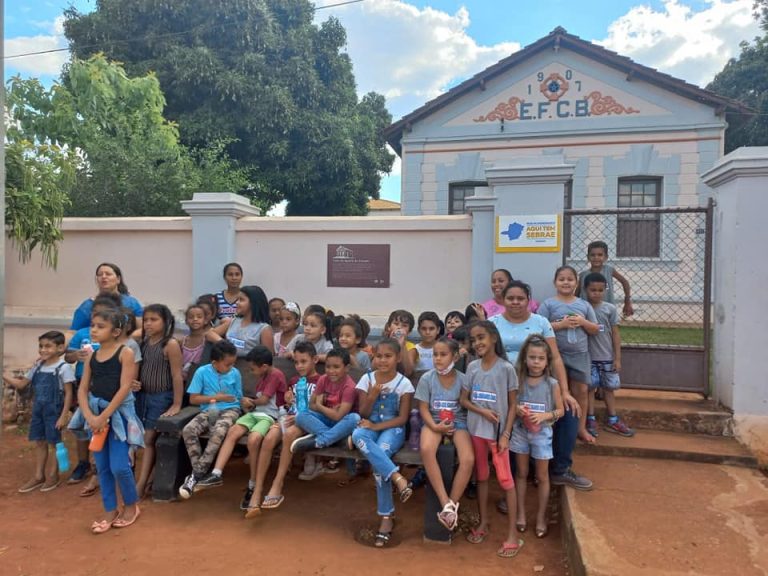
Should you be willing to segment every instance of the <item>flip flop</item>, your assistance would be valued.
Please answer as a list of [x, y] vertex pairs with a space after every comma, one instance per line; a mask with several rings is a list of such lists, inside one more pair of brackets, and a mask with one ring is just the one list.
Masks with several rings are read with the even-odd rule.
[[478, 530], [474, 528], [471, 528], [469, 533], [467, 534], [466, 539], [469, 542], [473, 544], [480, 544], [484, 542], [488, 535], [488, 530]]
[[115, 528], [126, 528], [134, 524], [140, 515], [140, 508], [136, 505], [136, 510], [134, 516], [131, 520], [127, 520], [121, 516], [112, 522], [112, 526]]
[[262, 503], [261, 508], [266, 509], [275, 509], [279, 507], [283, 503], [284, 499], [284, 495], [279, 495], [275, 496], [273, 495], [269, 495], [264, 498]]
[[245, 519], [251, 519], [256, 517], [260, 515], [261, 513], [261, 509], [258, 505], [256, 506], [248, 506], [247, 510], [245, 514]]
[[61, 483], [62, 482], [58, 479], [55, 483], [51, 484], [47, 484], [47, 483], [40, 487], [40, 492], [48, 492], [53, 490], [57, 488]]
[[96, 486], [87, 486], [82, 489], [79, 493], [80, 498], [81, 497], [88, 497], [92, 496], [99, 490], [99, 486], [98, 485]]
[[514, 558], [520, 551], [524, 544], [523, 539], [518, 539], [517, 543], [503, 542], [501, 547], [497, 551], [497, 556], [504, 558]]

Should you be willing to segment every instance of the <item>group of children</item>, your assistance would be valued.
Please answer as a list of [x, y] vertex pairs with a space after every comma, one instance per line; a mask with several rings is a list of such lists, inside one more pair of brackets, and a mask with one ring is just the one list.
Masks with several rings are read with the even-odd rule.
[[[443, 320], [431, 310], [415, 317], [404, 309], [392, 312], [375, 347], [367, 343], [370, 325], [356, 314], [341, 318], [315, 304], [302, 311], [296, 303], [266, 296], [258, 286], [241, 286], [244, 272], [238, 263], [224, 266], [225, 291], [202, 296], [184, 312], [188, 333], [177, 341], [173, 314], [164, 304], [147, 305], [138, 331], [133, 313], [108, 294], [101, 294], [93, 302], [90, 327], [73, 335], [67, 350], [63, 333], [49, 332], [40, 337], [38, 364], [23, 378], [4, 377], [11, 386], [34, 385], [35, 401], [29, 438], [37, 443], [35, 475], [19, 491], [52, 490], [59, 483], [55, 458], [46, 466], [48, 445], [59, 443], [72, 403], [76, 381], [78, 411], [68, 425], [83, 440], [106, 432], [104, 446], [93, 452], [106, 515], [92, 524], [94, 534], [132, 525], [140, 515], [138, 500], [151, 487], [158, 419], [177, 414], [186, 399], [201, 410], [182, 430], [193, 471], [178, 490], [182, 499], [222, 484], [225, 466], [239, 440], [246, 436], [251, 477], [241, 505], [247, 519], [282, 505], [284, 482], [295, 454], [307, 452], [301, 479], [312, 479], [332, 467], [310, 451], [336, 445], [358, 450], [370, 464], [375, 478], [379, 524], [375, 546], [387, 546], [394, 528], [394, 492], [404, 504], [414, 488], [391, 458], [404, 445], [413, 399], [421, 419], [420, 450], [425, 472], [442, 506], [437, 519], [449, 530], [457, 529], [459, 503], [474, 474], [481, 522], [466, 536], [470, 543], [482, 543], [488, 536], [489, 453], [506, 496], [509, 529], [497, 555], [515, 557], [524, 543], [517, 535], [527, 530], [524, 502], [529, 463], [533, 457], [538, 485], [538, 506], [534, 528], [537, 538], [547, 535], [546, 505], [549, 497], [548, 463], [552, 456], [552, 425], [566, 413], [560, 387], [552, 374], [553, 349], [541, 334], [528, 335], [514, 364], [510, 362], [495, 322], [452, 311]], [[599, 272], [607, 266], [590, 258], [592, 269], [579, 280], [574, 269], [563, 266], [555, 275], [556, 297], [544, 300], [538, 312], [551, 320], [563, 356], [578, 355], [581, 372], [568, 367], [568, 377], [591, 382], [590, 389], [603, 387], [612, 425], [631, 433], [615, 415], [612, 392], [619, 386], [620, 352], [617, 308], [604, 300], [611, 281]], [[455, 445], [459, 463], [450, 491], [446, 490], [436, 458], [438, 446], [449, 439]], [[588, 416], [585, 429], [597, 435], [591, 400], [580, 390], [573, 390]], [[291, 360], [297, 374], [289, 382], [274, 364], [277, 357]], [[279, 466], [270, 487], [264, 494], [267, 472], [280, 445]], [[142, 462], [134, 480], [134, 452], [143, 448]], [[513, 452], [517, 483], [513, 480], [508, 451]], [[421, 340], [416, 345], [407, 339], [415, 327]], [[124, 508], [118, 511], [115, 486], [121, 491]], [[79, 468], [88, 463], [79, 450]], [[65, 361], [78, 362], [75, 373]], [[576, 297], [577, 287], [589, 302]]]

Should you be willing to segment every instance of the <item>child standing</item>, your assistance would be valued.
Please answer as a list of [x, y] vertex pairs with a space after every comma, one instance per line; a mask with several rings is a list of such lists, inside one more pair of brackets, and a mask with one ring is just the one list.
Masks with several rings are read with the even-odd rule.
[[603, 241], [595, 241], [588, 244], [587, 257], [591, 268], [580, 273], [578, 279], [578, 287], [576, 295], [586, 299], [586, 289], [585, 280], [587, 275], [591, 273], [598, 273], [602, 274], [606, 281], [604, 301], [615, 305], [615, 295], [613, 287], [613, 278], [621, 284], [624, 293], [623, 316], [631, 316], [634, 312], [631, 300], [630, 285], [627, 279], [617, 271], [612, 265], [606, 264], [608, 257], [608, 245]]
[[301, 311], [298, 305], [294, 302], [288, 302], [279, 310], [279, 331], [274, 334], [274, 354], [280, 357], [290, 357], [291, 352], [299, 340], [298, 327], [301, 320]]
[[428, 311], [420, 314], [417, 323], [419, 334], [421, 338], [421, 342], [416, 345], [417, 360], [414, 369], [415, 372], [424, 372], [434, 368], [432, 360], [433, 351], [433, 347], [438, 338], [444, 334], [444, 325], [435, 312]]
[[[418, 384], [415, 395], [423, 423], [420, 439], [420, 450], [428, 478], [443, 508], [437, 515], [439, 521], [450, 531], [457, 527], [459, 502], [472, 474], [474, 463], [474, 453], [467, 426], [467, 412], [460, 404], [461, 391], [466, 385], [466, 376], [454, 368], [459, 358], [459, 344], [454, 340], [442, 337], [433, 345], [433, 358], [434, 368], [423, 375]], [[458, 453], [459, 465], [453, 480], [450, 496], [445, 487], [436, 457], [437, 449], [445, 436], [452, 439]]]
[[351, 366], [363, 372], [368, 372], [371, 368], [370, 356], [364, 349], [367, 345], [366, 340], [370, 332], [370, 327], [367, 321], [354, 314], [347, 316], [340, 324], [339, 331], [339, 346], [348, 352]]
[[286, 304], [286, 302], [281, 298], [275, 297], [268, 300], [268, 305], [270, 320], [270, 324], [274, 332], [280, 331], [280, 315], [281, 311]]
[[[237, 356], [237, 351], [234, 345], [225, 339], [213, 344], [211, 351], [211, 363], [200, 367], [195, 373], [187, 390], [192, 405], [200, 405], [201, 411], [183, 428], [182, 435], [192, 466], [192, 472], [179, 489], [179, 495], [184, 499], [189, 499], [194, 491], [196, 483], [206, 476], [231, 426], [241, 414], [240, 403], [243, 396], [240, 373], [234, 366]], [[200, 436], [206, 432], [210, 433], [204, 452], [200, 442]]]
[[571, 392], [578, 402], [581, 408], [578, 437], [586, 443], [594, 443], [595, 439], [586, 429], [586, 417], [588, 405], [588, 383], [591, 378], [591, 366], [588, 347], [588, 336], [596, 334], [599, 329], [593, 308], [585, 301], [575, 296], [578, 281], [575, 269], [570, 266], [560, 266], [555, 273], [554, 284], [557, 292], [556, 296], [548, 299], [539, 307], [538, 314], [549, 320], [555, 333], [557, 345], [566, 371]]
[[[7, 385], [20, 390], [31, 384], [34, 397], [31, 420], [29, 427], [28, 439], [35, 444], [36, 463], [34, 476], [17, 490], [21, 493], [26, 493], [38, 489], [42, 492], [48, 492], [58, 487], [60, 483], [58, 464], [55, 454], [56, 445], [62, 441], [60, 430], [66, 426], [73, 397], [74, 373], [71, 366], [61, 358], [65, 350], [65, 335], [58, 331], [50, 331], [41, 335], [38, 340], [38, 349], [39, 361], [21, 378], [4, 375], [3, 379]], [[49, 444], [54, 455], [49, 461]]]
[[552, 359], [552, 353], [545, 339], [541, 335], [535, 334], [527, 338], [518, 354], [517, 370], [520, 386], [517, 402], [515, 420], [510, 445], [511, 451], [515, 453], [517, 503], [517, 515], [516, 526], [519, 532], [525, 532], [527, 528], [525, 501], [530, 457], [534, 458], [536, 476], [538, 484], [538, 508], [536, 518], [535, 533], [538, 538], [546, 537], [548, 531], [546, 517], [546, 511], [550, 493], [549, 462], [553, 457], [552, 439], [553, 435], [552, 425], [564, 414], [564, 408], [558, 382], [551, 377], [550, 367]]
[[[488, 462], [489, 449], [496, 453], [497, 458], [506, 464], [507, 470], [496, 470], [498, 478], [505, 472], [510, 475], [508, 452], [516, 405], [518, 382], [514, 367], [506, 359], [506, 353], [496, 326], [487, 320], [470, 325], [470, 340], [478, 359], [470, 363], [466, 374], [467, 380], [461, 394], [461, 405], [468, 410], [467, 423], [475, 454], [475, 471], [477, 483], [477, 499], [481, 524], [471, 530], [467, 537], [469, 543], [478, 544], [484, 542], [488, 535], [489, 526], [488, 503], [489, 490], [488, 481], [490, 473]], [[517, 555], [525, 542], [515, 534], [516, 499], [513, 481], [505, 493], [508, 511], [508, 526], [507, 537], [496, 553], [500, 557], [511, 558]]]
[[448, 313], [445, 318], [444, 322], [446, 334], [450, 338], [455, 330], [467, 324], [467, 320], [463, 313], [457, 310], [453, 310]]
[[[143, 447], [143, 428], [136, 415], [131, 387], [135, 368], [133, 352], [129, 348], [118, 343], [123, 327], [123, 315], [115, 310], [105, 310], [93, 314], [91, 324], [91, 340], [100, 345], [86, 364], [78, 393], [79, 407], [92, 433], [106, 433], [106, 439], [102, 449], [93, 453], [97, 468], [103, 503], [106, 515], [92, 524], [91, 529], [93, 534], [101, 534], [113, 528], [124, 528], [133, 524], [139, 516], [138, 496], [129, 458], [129, 446]], [[118, 511], [116, 486], [120, 491], [124, 505], [122, 512]]]
[[217, 318], [220, 320], [233, 317], [237, 314], [237, 303], [243, 278], [243, 269], [237, 262], [232, 262], [225, 265], [223, 269], [223, 277], [227, 285], [225, 289], [216, 294], [217, 304]]
[[401, 351], [399, 342], [391, 338], [384, 338], [375, 347], [374, 365], [376, 370], [363, 376], [357, 385], [359, 408], [361, 419], [359, 426], [352, 434], [354, 445], [370, 461], [376, 483], [377, 513], [382, 519], [375, 540], [375, 547], [384, 547], [389, 542], [394, 526], [394, 503], [392, 497], [393, 484], [399, 495], [400, 501], [404, 503], [412, 496], [412, 490], [407, 480], [390, 458], [402, 447], [405, 440], [405, 425], [408, 419], [414, 389], [410, 381], [396, 370]]
[[136, 486], [140, 497], [145, 495], [155, 465], [155, 443], [157, 436], [156, 426], [158, 418], [176, 415], [181, 409], [183, 397], [182, 355], [180, 344], [173, 337], [175, 321], [169, 308], [161, 304], [152, 304], [144, 308], [143, 339], [141, 346], [142, 362], [139, 372], [140, 390], [136, 395], [136, 410], [144, 426], [145, 432], [144, 443], [145, 447], [141, 462], [141, 466]]
[[621, 338], [619, 328], [619, 319], [616, 305], [603, 301], [608, 281], [601, 273], [587, 274], [584, 280], [584, 285], [587, 297], [594, 310], [599, 328], [597, 333], [589, 338], [589, 350], [591, 361], [591, 376], [589, 390], [589, 406], [586, 425], [589, 433], [596, 437], [598, 433], [594, 414], [595, 392], [598, 388], [602, 389], [608, 413], [605, 429], [629, 438], [635, 433], [616, 415], [615, 398], [615, 391], [620, 388], [621, 352]]

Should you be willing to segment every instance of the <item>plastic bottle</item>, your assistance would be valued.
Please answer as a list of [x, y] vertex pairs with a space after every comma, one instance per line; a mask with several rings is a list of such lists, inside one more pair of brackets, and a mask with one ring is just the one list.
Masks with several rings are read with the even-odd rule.
[[287, 420], [289, 416], [289, 412], [285, 406], [281, 406], [278, 411], [279, 417], [278, 415], [278, 420], [282, 433], [285, 434], [287, 426]]
[[[573, 344], [577, 343], [577, 337], [576, 328], [568, 328], [567, 331], [567, 342]], [[567, 316], [574, 316], [574, 314], [570, 314]]]
[[69, 456], [68, 451], [66, 445], [62, 442], [56, 443], [56, 454], [58, 465], [59, 472], [67, 472], [69, 469]]
[[213, 428], [215, 425], [219, 417], [219, 411], [216, 406], [216, 400], [212, 399], [209, 404], [209, 407], [207, 411], [208, 420], [209, 428]]
[[297, 412], [303, 412], [307, 411], [309, 406], [308, 389], [308, 385], [306, 377], [301, 377], [298, 381], [295, 388], [296, 392], [296, 404]]
[[89, 338], [83, 338], [81, 342], [81, 350], [85, 350], [91, 352], [93, 351], [93, 349], [91, 341]]
[[410, 434], [408, 440], [409, 448], [415, 451], [420, 449], [420, 432], [422, 424], [421, 418], [418, 409], [413, 409], [410, 413], [409, 424], [410, 422]]

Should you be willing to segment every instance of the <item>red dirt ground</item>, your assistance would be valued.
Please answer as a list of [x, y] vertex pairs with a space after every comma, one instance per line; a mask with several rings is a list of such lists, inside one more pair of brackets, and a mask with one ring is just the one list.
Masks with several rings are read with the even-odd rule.
[[[483, 545], [470, 545], [460, 533], [450, 546], [422, 543], [424, 490], [419, 490], [407, 504], [399, 506], [393, 547], [381, 551], [355, 542], [355, 535], [362, 530], [377, 528], [373, 479], [364, 477], [343, 488], [336, 483], [346, 477], [344, 470], [306, 483], [295, 479], [296, 465], [285, 487], [286, 500], [278, 510], [266, 511], [257, 519], [245, 521], [238, 507], [248, 473], [240, 458], [230, 464], [225, 473], [225, 486], [198, 494], [188, 502], [163, 503], [143, 502], [141, 517], [134, 526], [94, 537], [88, 528], [101, 510], [100, 497], [78, 498], [81, 485], [61, 487], [49, 493], [18, 494], [16, 490], [30, 475], [33, 465], [31, 449], [21, 429], [6, 429], [0, 441], [0, 572], [3, 576], [55, 574], [60, 575], [99, 575], [210, 574], [214, 575], [253, 574], [332, 575], [361, 574], [372, 575], [473, 574], [540, 574], [544, 576], [566, 576], [558, 524], [550, 526], [550, 534], [540, 541], [530, 532], [524, 535], [526, 543], [517, 559], [499, 559], [494, 554], [503, 537], [506, 518], [493, 511], [491, 536]], [[464, 499], [461, 509], [476, 512], [475, 502]], [[535, 505], [530, 489], [527, 507], [531, 516]], [[491, 494], [493, 501], [501, 494], [496, 487]]]

